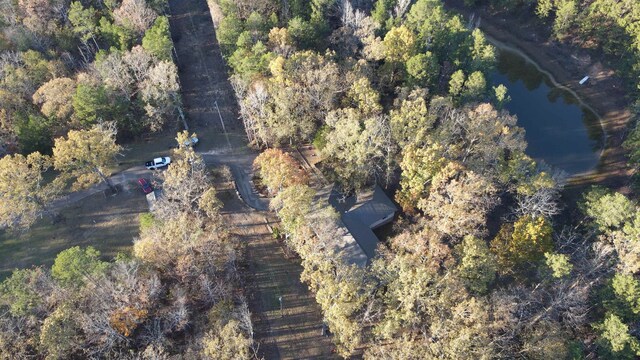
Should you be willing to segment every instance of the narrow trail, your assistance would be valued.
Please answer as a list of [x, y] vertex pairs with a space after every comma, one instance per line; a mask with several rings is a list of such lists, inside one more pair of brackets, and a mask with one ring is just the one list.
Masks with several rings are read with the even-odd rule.
[[274, 223], [273, 215], [266, 211], [257, 211], [269, 209], [267, 200], [258, 198], [251, 184], [252, 163], [256, 155], [248, 146], [242, 123], [238, 118], [237, 106], [217, 41], [209, 9], [205, 0], [170, 0], [170, 26], [178, 61], [179, 72], [186, 115], [189, 121], [207, 129], [205, 137], [215, 140], [211, 148], [199, 149], [208, 164], [225, 165], [230, 167], [243, 202], [234, 194], [224, 197], [222, 214], [232, 233], [239, 237], [246, 247], [246, 270], [244, 276], [247, 282], [248, 300], [254, 326], [254, 337], [259, 346], [258, 355], [268, 359], [326, 359], [337, 358], [332, 352], [333, 346], [329, 338], [321, 335], [322, 314], [313, 296], [305, 285], [300, 282], [301, 266], [299, 260], [287, 258], [280, 243], [271, 236], [267, 223]]

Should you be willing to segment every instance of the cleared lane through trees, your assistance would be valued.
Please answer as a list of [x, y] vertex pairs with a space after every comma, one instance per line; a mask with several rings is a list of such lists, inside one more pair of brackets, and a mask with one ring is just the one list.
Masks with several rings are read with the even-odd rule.
[[[313, 295], [299, 279], [302, 269], [299, 260], [287, 258], [280, 243], [272, 237], [265, 221], [276, 222], [271, 213], [262, 210], [268, 209], [268, 201], [258, 197], [251, 183], [252, 165], [256, 153], [247, 147], [247, 139], [241, 122], [238, 118], [238, 109], [216, 38], [208, 6], [205, 0], [170, 0], [171, 15], [170, 22], [172, 35], [179, 60], [179, 71], [186, 114], [193, 127], [206, 127], [210, 139], [215, 139], [209, 147], [198, 149], [203, 155], [207, 163], [229, 166], [244, 203], [233, 196], [227, 196], [224, 200], [223, 215], [232, 232], [245, 241], [247, 264], [244, 272], [247, 283], [249, 305], [254, 323], [254, 336], [259, 345], [258, 355], [268, 359], [325, 359], [338, 358], [332, 353], [333, 345], [328, 337], [322, 335], [322, 315]], [[282, 311], [279, 301], [282, 297]]]

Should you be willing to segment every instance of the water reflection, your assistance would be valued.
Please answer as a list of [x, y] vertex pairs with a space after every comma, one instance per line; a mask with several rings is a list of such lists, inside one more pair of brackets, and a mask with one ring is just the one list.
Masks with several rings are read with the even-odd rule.
[[526, 130], [526, 139], [528, 143], [528, 154], [537, 159], [541, 159], [551, 165], [562, 169], [570, 174], [577, 174], [592, 170], [598, 163], [600, 150], [602, 146], [603, 133], [597, 116], [589, 110], [579, 105], [579, 101], [568, 91], [555, 87], [547, 76], [539, 71], [535, 66], [519, 55], [502, 49], [498, 57], [498, 63], [492, 81], [494, 85], [503, 84], [508, 88], [511, 100], [505, 108], [518, 117], [518, 124]]

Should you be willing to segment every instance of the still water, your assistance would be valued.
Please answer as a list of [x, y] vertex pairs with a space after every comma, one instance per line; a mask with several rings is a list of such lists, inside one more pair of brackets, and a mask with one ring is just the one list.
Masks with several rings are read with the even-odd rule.
[[583, 107], [573, 95], [564, 89], [555, 87], [548, 77], [519, 54], [505, 50], [500, 50], [496, 70], [491, 78], [493, 85], [504, 84], [507, 88], [511, 101], [504, 107], [511, 113], [518, 117], [518, 125], [526, 129], [526, 139], [528, 143], [527, 153], [537, 160], [543, 160], [548, 164], [561, 169], [571, 175], [587, 172], [595, 168], [598, 162], [604, 136], [598, 117], [588, 109]]

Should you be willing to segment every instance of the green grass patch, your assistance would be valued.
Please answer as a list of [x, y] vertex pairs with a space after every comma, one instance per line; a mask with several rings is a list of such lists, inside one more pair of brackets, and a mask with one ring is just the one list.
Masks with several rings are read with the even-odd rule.
[[314, 136], [313, 142], [312, 142], [314, 146], [318, 151], [322, 151], [326, 145], [327, 143], [327, 137], [329, 133], [330, 129], [327, 125], [322, 125], [324, 126], [320, 127]]
[[143, 194], [135, 188], [131, 188], [112, 196], [105, 197], [102, 193], [95, 194], [70, 205], [59, 212], [55, 222], [49, 217], [42, 218], [30, 229], [21, 233], [6, 231], [0, 231], [0, 279], [6, 278], [15, 268], [27, 268], [41, 265], [50, 266], [59, 252], [74, 246], [86, 247], [91, 246], [99, 250], [104, 258], [112, 258], [120, 252], [130, 252], [133, 239], [138, 235], [140, 226], [139, 215], [148, 211], [146, 200]]

